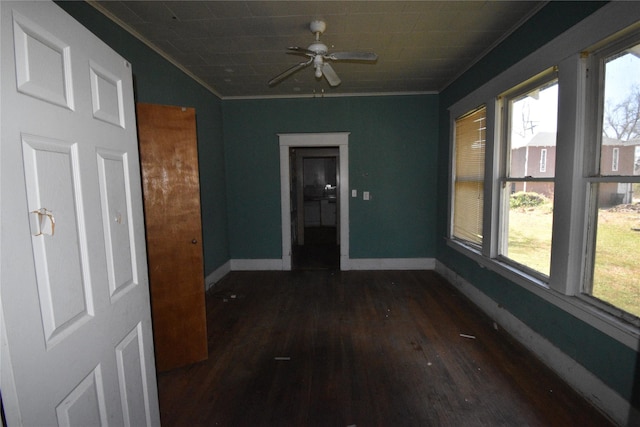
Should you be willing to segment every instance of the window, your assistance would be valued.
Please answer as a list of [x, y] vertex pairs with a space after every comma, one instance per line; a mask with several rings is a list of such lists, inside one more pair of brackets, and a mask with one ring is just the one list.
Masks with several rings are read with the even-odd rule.
[[637, 174], [637, 156], [640, 144], [640, 36], [609, 45], [593, 55], [592, 68], [597, 71], [596, 82], [592, 86], [597, 93], [592, 99], [598, 99], [598, 127], [595, 131], [598, 146], [596, 158], [590, 166], [589, 191], [588, 197], [591, 215], [589, 220], [591, 232], [588, 241], [590, 267], [587, 272], [583, 291], [587, 294], [636, 316], [640, 316], [640, 264], [637, 259], [640, 246], [640, 178]]
[[552, 156], [547, 153], [555, 152], [556, 140], [558, 94], [558, 81], [551, 72], [546, 75], [524, 84], [522, 88], [504, 96], [503, 111], [506, 128], [504, 134], [504, 174], [502, 182], [500, 243], [499, 253], [502, 258], [542, 278], [550, 276], [551, 243], [554, 189], [554, 166], [549, 161]]
[[452, 233], [453, 237], [479, 247], [482, 243], [485, 155], [486, 125], [486, 107], [481, 107], [455, 120], [455, 145], [453, 199], [453, 228]]
[[624, 21], [612, 19], [595, 26], [586, 24], [568, 38], [559, 37], [560, 42], [542, 48], [450, 105], [452, 146], [450, 237], [447, 244], [467, 257], [502, 276], [615, 338], [637, 348], [640, 329], [640, 180], [640, 9], [628, 7], [622, 2], [611, 2], [606, 8]]

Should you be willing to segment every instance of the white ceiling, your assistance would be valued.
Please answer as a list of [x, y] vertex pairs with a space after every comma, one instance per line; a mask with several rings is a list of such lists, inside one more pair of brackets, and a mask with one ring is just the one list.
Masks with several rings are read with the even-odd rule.
[[[392, 93], [419, 93], [440, 91], [546, 3], [533, 1], [88, 1], [95, 7], [178, 65], [222, 98], [247, 97], [310, 96], [314, 94], [338, 95]], [[286, 48], [290, 46], [308, 47], [314, 39], [308, 24], [315, 19], [323, 19], [328, 26], [321, 39], [331, 51], [374, 51], [379, 57], [376, 63], [333, 62], [333, 67], [342, 80], [342, 84], [334, 89], [324, 80], [315, 80], [312, 65], [296, 73], [274, 87], [269, 87], [267, 81], [290, 67], [305, 60], [303, 56], [286, 54]]]

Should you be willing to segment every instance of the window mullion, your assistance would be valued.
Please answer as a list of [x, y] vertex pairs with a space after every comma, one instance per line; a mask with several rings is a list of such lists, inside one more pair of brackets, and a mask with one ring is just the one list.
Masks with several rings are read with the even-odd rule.
[[495, 258], [497, 254], [497, 246], [499, 215], [500, 175], [500, 151], [495, 148], [501, 145], [496, 143], [500, 137], [500, 116], [500, 103], [495, 99], [486, 103], [486, 116], [487, 130], [486, 130], [484, 191], [483, 222], [483, 232], [485, 237], [483, 241], [482, 254], [490, 258]]
[[559, 95], [558, 139], [556, 151], [556, 162], [563, 167], [556, 169], [555, 197], [550, 278], [549, 285], [552, 289], [567, 295], [575, 295], [580, 292], [583, 278], [586, 224], [586, 200], [584, 174], [584, 154], [585, 140], [592, 138], [585, 129], [589, 112], [585, 109], [586, 93], [587, 62], [579, 53], [564, 60], [559, 66], [559, 81], [563, 88]]

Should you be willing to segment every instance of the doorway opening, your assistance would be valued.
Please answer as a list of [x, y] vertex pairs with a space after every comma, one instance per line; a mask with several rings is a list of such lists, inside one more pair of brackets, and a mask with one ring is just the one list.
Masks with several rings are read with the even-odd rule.
[[[303, 167], [297, 159], [292, 158], [293, 154], [305, 149], [332, 150], [326, 152], [314, 151], [307, 157], [334, 158], [336, 171], [335, 206], [336, 226], [335, 235], [340, 270], [350, 270], [349, 247], [349, 196], [348, 144], [349, 132], [336, 132], [334, 133], [278, 134], [280, 151], [281, 203], [282, 237], [282, 270], [292, 270], [292, 256], [297, 243], [304, 243], [305, 238], [317, 238], [310, 235], [316, 230], [309, 230], [306, 234], [303, 220], [298, 220], [298, 211], [303, 215], [304, 209], [304, 187], [298, 178], [292, 179], [291, 174], [303, 174]], [[325, 203], [329, 209], [324, 214], [332, 215], [328, 198]]]
[[291, 244], [292, 250], [292, 270], [338, 269], [340, 260], [339, 239], [339, 200], [338, 196], [339, 170], [339, 152], [337, 147], [319, 148], [301, 148], [291, 147], [290, 152], [290, 163], [292, 222]]

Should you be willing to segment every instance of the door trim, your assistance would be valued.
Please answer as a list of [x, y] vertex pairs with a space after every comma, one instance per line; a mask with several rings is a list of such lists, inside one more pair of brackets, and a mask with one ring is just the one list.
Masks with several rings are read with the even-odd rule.
[[282, 269], [288, 271], [292, 269], [291, 251], [291, 227], [290, 166], [290, 159], [289, 152], [290, 148], [335, 147], [339, 148], [339, 180], [338, 185], [339, 191], [340, 211], [339, 215], [340, 233], [340, 270], [350, 270], [349, 249], [349, 191], [348, 146], [349, 132], [330, 133], [279, 134], [281, 191], [282, 250]]

